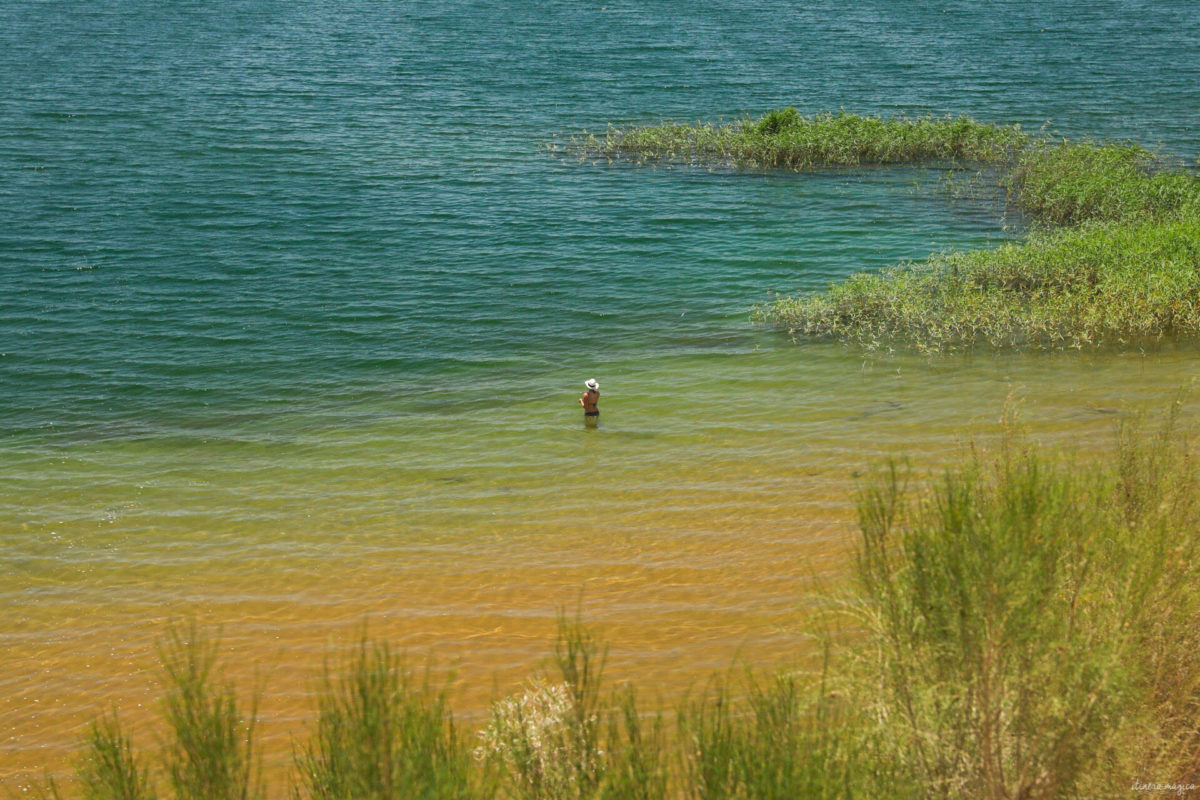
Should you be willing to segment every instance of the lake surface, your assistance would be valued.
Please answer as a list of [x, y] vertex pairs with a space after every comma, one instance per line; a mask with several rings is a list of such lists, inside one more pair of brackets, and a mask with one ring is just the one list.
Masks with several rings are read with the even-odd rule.
[[[949, 201], [934, 170], [840, 170], [801, 175], [583, 162], [545, 149], [571, 132], [660, 120], [734, 119], [781, 106], [889, 115], [960, 114], [1068, 135], [1131, 139], [1194, 163], [1200, 148], [1200, 19], [1192, 3], [817, 3], [546, 3], [14, 2], [0, 6], [0, 731], [0, 787], [62, 768], [86, 721], [111, 705], [149, 736], [158, 692], [154, 645], [172, 618], [220, 627], [234, 677], [266, 676], [267, 731], [283, 755], [311, 709], [311, 681], [330, 647], [352, 642], [362, 627], [456, 668], [468, 713], [538, 668], [559, 607], [580, 604], [613, 643], [612, 670], [668, 697], [740, 657], [771, 664], [803, 653], [813, 588], [841, 575], [859, 478], [890, 456], [907, 454], [919, 472], [953, 461], [972, 438], [992, 436], [1007, 398], [1016, 397], [1034, 439], [1102, 448], [1120, 417], [1164, 407], [1197, 374], [1195, 349], [1165, 346], [1150, 352], [962, 355], [934, 360], [792, 341], [749, 322], [756, 303], [939, 250], [990, 247], [1021, 232], [996, 204]], [[584, 431], [575, 399], [590, 376], [602, 383], [602, 427]]]

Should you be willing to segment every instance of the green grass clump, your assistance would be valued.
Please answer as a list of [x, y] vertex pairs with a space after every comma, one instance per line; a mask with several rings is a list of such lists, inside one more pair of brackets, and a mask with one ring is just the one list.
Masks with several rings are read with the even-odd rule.
[[[220, 641], [203, 631], [194, 623], [169, 626], [159, 649], [166, 687], [162, 710], [166, 730], [156, 759], [157, 771], [134, 749], [131, 740], [120, 725], [116, 712], [95, 722], [89, 729], [75, 773], [78, 796], [86, 800], [156, 800], [164, 783], [174, 800], [254, 800], [265, 796], [255, 738], [256, 708], [243, 712], [238, 703], [234, 685], [221, 679], [217, 656]], [[64, 793], [53, 779], [40, 794], [60, 800]]]
[[1035, 232], [1026, 242], [1005, 244], [994, 250], [940, 254], [924, 262], [854, 275], [820, 295], [780, 298], [763, 316], [797, 337], [838, 339], [871, 348], [901, 345], [933, 351], [977, 346], [1067, 348], [1200, 336], [1200, 216], [1182, 215], [1132, 224], [1125, 222], [1089, 224], [1072, 230]]
[[671, 756], [662, 712], [648, 715], [639, 707], [635, 690], [631, 687], [625, 687], [614, 695], [613, 705], [608, 714], [607, 749], [608, 754], [604, 779], [598, 796], [604, 800], [657, 800], [668, 796], [671, 785]]
[[862, 587], [863, 615], [872, 642], [866, 674], [877, 683], [876, 714], [896, 736], [897, 754], [915, 767], [928, 796], [1053, 798], [1119, 795], [1141, 773], [1194, 782], [1200, 698], [1200, 602], [1191, 588], [1200, 574], [1200, 483], [1188, 452], [1171, 443], [1169, 431], [1148, 447], [1127, 436], [1112, 469], [1057, 462], [1035, 453], [1006, 450], [992, 464], [977, 459], [922, 495], [908, 492], [894, 469], [867, 494], [862, 507], [862, 545], [858, 571]]
[[129, 738], [123, 731], [115, 714], [97, 721], [90, 728], [79, 770], [81, 793], [83, 800], [154, 800], [155, 794], [146, 768], [138, 761]]
[[685, 796], [705, 800], [731, 798], [765, 800], [918, 797], [923, 794], [908, 765], [886, 746], [877, 723], [865, 713], [867, 694], [859, 698], [853, 686], [843, 681], [836, 691], [827, 685], [824, 677], [787, 672], [763, 679], [749, 672], [735, 684], [716, 683], [703, 694], [684, 705], [679, 714], [680, 738], [683, 744]]
[[1002, 179], [1016, 205], [1032, 220], [1059, 225], [1075, 225], [1089, 221], [1145, 220], [1169, 215], [1195, 203], [1200, 196], [1200, 182], [1189, 174], [1164, 170], [1161, 161], [1151, 152], [1132, 144], [1081, 142], [1039, 142], [1020, 151], [1011, 167]]
[[586, 155], [641, 160], [672, 160], [759, 168], [776, 167], [799, 170], [828, 166], [878, 165], [936, 161], [957, 161], [975, 163], [997, 163], [1027, 142], [1029, 137], [1016, 126], [989, 125], [966, 118], [878, 118], [845, 113], [804, 116], [790, 107], [754, 120], [743, 120], [722, 125], [704, 124], [690, 125], [670, 123], [610, 130], [603, 136], [586, 136], [575, 139], [574, 146]]
[[421, 685], [385, 642], [370, 643], [365, 637], [338, 680], [327, 670], [320, 698], [316, 727], [310, 740], [297, 757], [303, 790], [300, 796], [320, 800], [340, 800], [344, 798], [370, 798], [374, 800], [457, 800], [477, 796], [468, 748], [461, 742], [446, 702], [445, 688], [434, 692], [427, 678]]
[[218, 642], [205, 637], [194, 623], [186, 627], [170, 627], [160, 655], [168, 680], [168, 689], [164, 704], [164, 716], [171, 733], [163, 758], [168, 782], [178, 800], [246, 800], [263, 796], [257, 770], [257, 756], [254, 746], [255, 710], [245, 716], [239, 709], [233, 685], [221, 681], [216, 670]]

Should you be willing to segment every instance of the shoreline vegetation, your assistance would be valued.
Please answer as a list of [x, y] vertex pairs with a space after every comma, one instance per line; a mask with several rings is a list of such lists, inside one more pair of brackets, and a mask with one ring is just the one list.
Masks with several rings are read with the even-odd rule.
[[1107, 458], [1087, 461], [1031, 447], [1012, 426], [991, 451], [973, 447], [965, 462], [924, 483], [912, 479], [901, 464], [891, 464], [865, 483], [860, 493], [857, 544], [848, 587], [829, 598], [821, 663], [767, 676], [748, 667], [717, 678], [670, 710], [646, 703], [629, 687], [604, 682], [605, 645], [578, 617], [561, 614], [550, 669], [495, 705], [481, 731], [471, 729], [452, 715], [446, 687], [406, 665], [387, 644], [364, 637], [346, 659], [327, 668], [306, 737], [296, 739], [291, 785], [267, 788], [260, 776], [254, 705], [238, 705], [239, 692], [221, 677], [215, 639], [193, 625], [169, 628], [161, 649], [166, 680], [157, 750], [135, 748], [113, 711], [90, 728], [71, 784], [42, 786], [42, 797], [78, 796], [88, 800], [304, 798], [519, 798], [523, 800], [709, 798], [1124, 798], [1135, 784], [1200, 784], [1200, 609], [1200, 465], [1177, 428], [1178, 401], [1160, 430], [1145, 435], [1126, 424]]
[[877, 118], [845, 113], [804, 116], [789, 106], [757, 118], [718, 125], [665, 123], [573, 137], [568, 148], [587, 157], [801, 171], [840, 166], [934, 165], [981, 169], [980, 179], [995, 181], [1009, 204], [1031, 224], [1028, 239], [984, 251], [943, 253], [876, 272], [859, 272], [821, 292], [779, 298], [754, 314], [756, 319], [776, 326], [796, 339], [836, 340], [873, 350], [900, 347], [933, 353], [984, 346], [1014, 348], [1074, 348], [1139, 344], [1165, 339], [1200, 339], [1200, 180], [1192, 173], [1135, 144], [1057, 139], [966, 118]]

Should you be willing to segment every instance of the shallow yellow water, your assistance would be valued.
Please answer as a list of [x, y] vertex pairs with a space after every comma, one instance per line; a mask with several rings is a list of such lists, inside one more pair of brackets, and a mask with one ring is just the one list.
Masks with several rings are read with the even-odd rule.
[[531, 377], [549, 387], [540, 399], [507, 405], [502, 397], [444, 408], [358, 407], [354, 413], [257, 423], [235, 437], [109, 438], [4, 453], [0, 556], [0, 787], [19, 787], [35, 776], [64, 769], [88, 719], [114, 706], [144, 741], [153, 741], [159, 689], [155, 647], [169, 620], [190, 617], [221, 631], [228, 673], [247, 689], [261, 682], [268, 766], [280, 771], [312, 710], [311, 688], [328, 654], [353, 642], [362, 628], [456, 673], [455, 707], [469, 717], [536, 670], [549, 652], [557, 608], [578, 604], [611, 644], [610, 672], [668, 700], [739, 658], [772, 665], [804, 657], [813, 593], [837, 584], [854, 531], [853, 493], [862, 473], [891, 455], [908, 454], [919, 473], [952, 462], [970, 439], [994, 436], [1006, 398], [1016, 398], [1030, 438], [1089, 451], [1107, 446], [1118, 420], [1140, 410], [1161, 411], [1196, 374], [1194, 350], [1166, 349], [1150, 354], [1045, 354], [941, 358], [865, 357], [835, 346], [809, 346], [672, 357], [602, 375], [602, 428], [583, 430], [572, 385], [560, 390], [555, 374]]

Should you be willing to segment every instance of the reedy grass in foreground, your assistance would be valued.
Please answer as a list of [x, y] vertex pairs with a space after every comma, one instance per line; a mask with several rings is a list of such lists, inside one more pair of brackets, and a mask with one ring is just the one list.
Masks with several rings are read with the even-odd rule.
[[386, 642], [370, 642], [364, 635], [354, 656], [343, 666], [340, 679], [334, 679], [328, 666], [319, 699], [315, 731], [296, 757], [302, 789], [298, 796], [321, 800], [338, 800], [342, 798], [421, 798], [427, 800], [455, 800], [477, 796], [476, 781], [488, 780], [486, 775], [473, 775], [469, 752], [462, 742], [447, 704], [445, 687], [435, 691], [427, 674], [420, 684]]
[[[157, 770], [151, 770], [148, 760], [135, 751], [115, 711], [91, 725], [76, 770], [79, 796], [85, 800], [154, 800], [163, 782], [176, 800], [250, 800], [264, 796], [254, 738], [257, 711], [253, 707], [245, 714], [239, 706], [233, 685], [221, 679], [217, 662], [218, 640], [202, 630], [193, 622], [187, 625], [170, 624], [158, 651], [167, 683], [162, 712], [167, 731], [156, 760]], [[39, 794], [59, 800], [63, 795], [54, 780]]]
[[1170, 442], [1169, 433], [1147, 446], [1124, 440], [1113, 470], [1085, 469], [1015, 448], [1004, 449], [994, 461], [979, 459], [946, 475], [938, 487], [911, 501], [897, 470], [890, 470], [864, 499], [859, 574], [863, 590], [863, 618], [876, 646], [864, 672], [878, 682], [876, 714], [892, 728], [928, 794], [947, 797], [1036, 798], [1123, 796], [1134, 778], [1148, 775], [1190, 781], [1196, 777], [1196, 725], [1200, 718], [1200, 606], [1191, 588], [1198, 576], [1200, 487], [1190, 454]]
[[[863, 489], [855, 578], [822, 668], [718, 680], [680, 705], [673, 730], [662, 711], [647, 713], [630, 690], [603, 687], [603, 646], [577, 618], [561, 617], [554, 678], [541, 677], [530, 689], [552, 695], [550, 703], [500, 701], [472, 759], [440, 692], [413, 680], [384, 644], [368, 644], [324, 685], [312, 737], [296, 758], [303, 778], [294, 796], [315, 798], [506, 797], [551, 800], [638, 798], [1083, 798], [1126, 797], [1133, 782], [1200, 783], [1200, 551], [1200, 473], [1192, 451], [1169, 421], [1155, 437], [1124, 429], [1112, 457], [1099, 464], [1027, 448], [1014, 436], [992, 453], [977, 451], [938, 480], [911, 486], [902, 467], [889, 466]], [[169, 725], [159, 769], [147, 772], [115, 724], [105, 723], [90, 735], [80, 765], [80, 796], [100, 799], [190, 795], [192, 782], [174, 780], [170, 767], [182, 740], [214, 741], [185, 726]], [[223, 684], [190, 676], [211, 675], [210, 646], [190, 635], [185, 644], [197, 654], [168, 677], [199, 689], [189, 707], [209, 711], [181, 717], [208, 731], [207, 718], [233, 719]], [[235, 745], [206, 745], [226, 766], [209, 762], [209, 797], [244, 796], [255, 787], [244, 778], [254, 730], [242, 724]]]
[[164, 718], [172, 734], [163, 753], [163, 762], [168, 781], [177, 800], [249, 800], [263, 796], [253, 735], [256, 722], [256, 709], [252, 707], [247, 715], [239, 709], [233, 685], [222, 681], [217, 670], [217, 641], [208, 639], [193, 622], [185, 627], [171, 626], [159, 654], [167, 677], [168, 689], [164, 702]]
[[152, 800], [155, 796], [150, 784], [148, 770], [136, 759], [130, 739], [125, 735], [115, 714], [96, 721], [90, 729], [86, 740], [85, 757], [81, 762], [78, 769], [81, 797], [85, 800]]
[[825, 672], [815, 675], [793, 671], [764, 677], [748, 671], [736, 682], [715, 680], [704, 692], [684, 704], [678, 713], [681, 746], [684, 750], [680, 796], [705, 800], [736, 798], [763, 800], [862, 798], [919, 797], [922, 792], [907, 764], [891, 750], [876, 721], [863, 712], [867, 707], [850, 684]]

